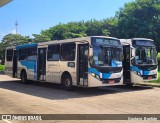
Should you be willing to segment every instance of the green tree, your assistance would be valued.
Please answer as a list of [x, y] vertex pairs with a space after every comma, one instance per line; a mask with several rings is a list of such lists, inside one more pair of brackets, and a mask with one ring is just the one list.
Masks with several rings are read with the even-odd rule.
[[[119, 9], [121, 10], [117, 12], [116, 16], [118, 19], [118, 24], [117, 28], [118, 32], [116, 36], [120, 38], [131, 38], [135, 37], [142, 38], [150, 38], [156, 41], [157, 46], [160, 44], [160, 34], [159, 36], [160, 28], [160, 1], [158, 0], [137, 0], [134, 2], [130, 2], [125, 4], [123, 8]], [[160, 50], [160, 49], [157, 47], [158, 49], [159, 52]]]
[[106, 32], [103, 30], [103, 22], [102, 21], [94, 20], [96, 19], [88, 21], [85, 23], [86, 28], [86, 32], [87, 36], [93, 36], [97, 35], [98, 36], [102, 35], [104, 35], [102, 34]]
[[51, 40], [47, 35], [41, 34], [37, 35], [39, 34], [32, 34], [34, 37], [33, 41], [31, 41], [37, 43]]
[[50, 28], [51, 29], [41, 31], [41, 35], [40, 33], [41, 36], [45, 36], [52, 40], [58, 40], [70, 38], [74, 38], [86, 36], [85, 32], [86, 28], [83, 22], [71, 22], [67, 24], [61, 24], [61, 23], [57, 25]]
[[28, 37], [30, 36], [23, 36], [19, 34], [9, 34], [5, 36], [4, 36], [1, 43], [0, 44], [0, 59], [4, 61], [4, 59], [5, 51], [6, 47], [18, 45], [27, 43], [33, 40], [30, 38]]
[[[115, 30], [113, 29], [114, 27], [114, 22], [110, 21], [112, 20], [110, 19], [106, 20], [100, 21], [95, 20], [91, 20], [86, 22], [82, 21], [76, 22], [70, 22], [66, 24], [61, 24], [61, 23], [57, 25], [50, 28], [51, 29], [40, 31], [42, 32], [38, 35], [36, 34], [32, 35], [35, 37], [34, 40], [36, 42], [47, 41], [48, 39], [53, 40], [58, 40], [71, 38], [75, 38], [88, 36], [99, 35], [109, 36], [110, 34], [110, 29]], [[116, 31], [112, 31], [114, 32]]]
[[114, 17], [110, 17], [112, 18], [104, 19], [103, 22], [103, 26], [102, 27], [104, 32], [106, 30], [108, 33], [105, 35], [105, 33], [101, 34], [103, 35], [108, 36], [116, 37], [116, 36], [118, 32], [117, 28], [118, 24], [118, 18]]
[[27, 43], [31, 40], [29, 37], [30, 36], [23, 36], [19, 34], [9, 34], [5, 36], [4, 36], [2, 40], [2, 44], [8, 47], [9, 46], [13, 46]]

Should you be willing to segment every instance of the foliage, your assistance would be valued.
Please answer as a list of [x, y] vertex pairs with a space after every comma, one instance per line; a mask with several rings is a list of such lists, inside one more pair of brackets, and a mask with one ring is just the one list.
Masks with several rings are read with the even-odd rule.
[[[155, 41], [158, 51], [160, 51], [160, 34], [159, 36], [160, 30], [160, 1], [158, 0], [135, 0], [137, 1], [130, 2], [125, 4], [124, 7], [119, 10], [114, 17], [102, 20], [99, 21], [94, 19], [84, 22], [85, 21], [76, 22], [72, 22], [65, 24], [59, 24], [50, 28], [51, 29], [41, 31], [40, 37], [41, 36], [45, 36], [49, 39], [53, 40], [57, 40], [69, 38], [73, 38], [85, 36], [102, 35], [106, 36], [110, 36], [120, 38], [149, 38], [155, 40]], [[36, 40], [39, 41], [41, 40]]]
[[[115, 36], [119, 38], [131, 38], [135, 37], [140, 38], [149, 38], [155, 40], [157, 45], [158, 46], [160, 43], [160, 34], [159, 36], [160, 30], [160, 1], [158, 0], [137, 0], [134, 2], [130, 2], [125, 4], [123, 8], [119, 9], [121, 10], [117, 12], [116, 16], [118, 19], [118, 24], [117, 28], [118, 32]], [[158, 50], [159, 51], [160, 51], [160, 47], [157, 47]]]
[[70, 38], [74, 38], [86, 36], [85, 32], [86, 28], [83, 22], [71, 22], [67, 24], [61, 24], [61, 23], [55, 26], [54, 26], [47, 30], [41, 31], [41, 35], [45, 35], [51, 39], [52, 40], [58, 40]]
[[4, 56], [6, 47], [18, 45], [27, 43], [31, 41], [32, 40], [28, 37], [30, 36], [23, 36], [19, 34], [9, 34], [5, 36], [4, 35], [4, 39], [3, 37], [1, 44], [0, 42], [0, 61], [1, 59], [3, 63], [4, 61]]
[[0, 71], [4, 71], [5, 69], [5, 65], [1, 65], [0, 63]]
[[32, 34], [34, 37], [35, 38], [31, 41], [36, 43], [41, 42], [52, 40], [46, 35], [44, 35], [42, 34], [40, 35], [36, 34]]
[[156, 83], [160, 83], [160, 53], [157, 54], [158, 67], [158, 80], [151, 81], [151, 82]]
[[[99, 35], [104, 35], [108, 36], [110, 34], [110, 30], [109, 32], [108, 28], [113, 29], [113, 23], [109, 23], [107, 22], [108, 18], [107, 20], [100, 21], [95, 20], [91, 20], [86, 22], [82, 21], [76, 22], [72, 22], [65, 24], [61, 24], [61, 23], [57, 25], [50, 28], [51, 29], [41, 31], [41, 34], [39, 35], [37, 35], [43, 39], [42, 37], [46, 36], [46, 40], [43, 41], [52, 40], [58, 40], [71, 38], [75, 38], [88, 36]], [[36, 41], [40, 42], [42, 40], [37, 38], [38, 40]], [[34, 37], [36, 37], [35, 34]]]
[[158, 53], [157, 56], [157, 60], [160, 65], [160, 53]]
[[97, 35], [110, 36], [120, 38], [149, 38], [155, 40], [158, 52], [160, 51], [160, 0], [135, 0], [135, 1], [127, 3], [116, 13], [115, 17], [108, 18], [103, 20], [97, 20], [93, 19], [85, 22], [84, 21], [74, 22], [70, 22], [66, 24], [62, 24], [60, 23], [46, 30], [42, 30], [40, 34], [33, 34], [33, 39], [29, 38], [28, 36], [24, 36], [12, 34], [9, 34], [5, 36], [0, 44], [0, 59], [4, 59], [4, 49], [8, 46], [10, 46], [22, 44], [30, 42], [36, 42], [36, 43], [45, 41], [54, 40], [58, 40], [70, 38], [75, 38], [80, 37]]
[[6, 45], [7, 46], [11, 46], [23, 44], [28, 43], [30, 40], [29, 36], [23, 36], [19, 34], [9, 34], [5, 36], [4, 37], [2, 40], [2, 44]]

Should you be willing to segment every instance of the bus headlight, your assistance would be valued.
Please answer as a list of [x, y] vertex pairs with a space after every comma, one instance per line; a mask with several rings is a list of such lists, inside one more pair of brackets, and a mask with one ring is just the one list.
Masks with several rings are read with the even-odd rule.
[[100, 80], [100, 78], [97, 74], [96, 77], [96, 78]]
[[140, 71], [140, 75], [143, 75], [143, 71], [141, 69]]
[[102, 78], [102, 74], [101, 72], [99, 77]]
[[95, 77], [95, 74], [93, 73], [90, 74]]
[[139, 72], [136, 73], [140, 76], [141, 76], [141, 73]]
[[155, 75], [155, 78], [157, 78], [157, 75]]

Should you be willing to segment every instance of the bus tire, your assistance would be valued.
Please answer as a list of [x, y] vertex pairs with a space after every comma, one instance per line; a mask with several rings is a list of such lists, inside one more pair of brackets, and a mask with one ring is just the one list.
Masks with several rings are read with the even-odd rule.
[[133, 83], [129, 83], [125, 85], [128, 87], [132, 87], [133, 85]]
[[63, 88], [68, 91], [74, 90], [73, 89], [72, 80], [70, 75], [68, 74], [64, 75], [63, 75], [62, 79], [62, 83], [61, 83]]
[[24, 85], [25, 84], [28, 82], [27, 79], [27, 75], [25, 71], [22, 71], [21, 74], [21, 81]]

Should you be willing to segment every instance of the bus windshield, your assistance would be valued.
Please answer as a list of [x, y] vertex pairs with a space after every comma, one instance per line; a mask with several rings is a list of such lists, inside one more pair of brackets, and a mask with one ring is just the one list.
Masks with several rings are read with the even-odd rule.
[[94, 46], [93, 49], [94, 53], [93, 51], [93, 63], [95, 66], [99, 66], [114, 67], [122, 67], [122, 47], [114, 46], [109, 46], [105, 47], [101, 46]]
[[140, 65], [147, 65], [145, 64], [151, 65], [155, 65], [157, 63], [156, 58], [156, 51], [155, 47], [148, 47], [142, 46], [144, 47], [136, 47], [136, 51], [134, 52], [136, 52], [135, 57], [135, 64]]

